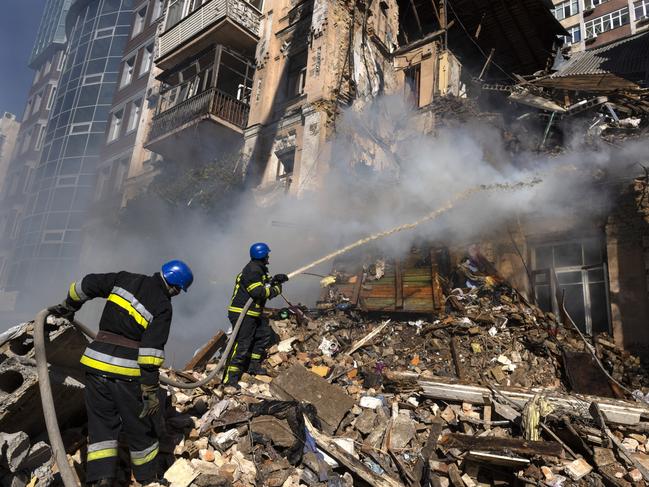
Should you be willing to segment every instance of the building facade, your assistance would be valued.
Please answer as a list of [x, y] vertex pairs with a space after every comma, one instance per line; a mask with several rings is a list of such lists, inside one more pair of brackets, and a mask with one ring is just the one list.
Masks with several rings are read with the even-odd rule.
[[649, 0], [552, 0], [554, 5], [553, 13], [569, 33], [564, 39], [574, 52], [597, 47], [645, 31], [649, 26]]
[[25, 214], [29, 191], [41, 156], [49, 116], [53, 108], [59, 79], [66, 60], [65, 43], [65, 21], [71, 0], [48, 0], [45, 5], [28, 65], [34, 70], [34, 77], [31, 85], [12, 157], [2, 187], [0, 206], [3, 221], [1, 243], [0, 247], [5, 258], [5, 264], [0, 272], [0, 311], [14, 311], [19, 281], [19, 268], [14, 257], [18, 242], [17, 237]]
[[104, 145], [111, 107], [119, 81], [121, 60], [130, 35], [133, 21], [134, 5], [133, 0], [74, 0], [66, 16], [66, 60], [63, 65], [52, 110], [42, 144], [42, 153], [30, 187], [28, 201], [20, 227], [17, 246], [12, 263], [13, 287], [23, 292], [18, 296], [18, 306], [32, 307], [30, 295], [54, 296], [61, 280], [71, 279], [76, 273], [80, 258], [83, 226], [94, 199], [101, 152]]

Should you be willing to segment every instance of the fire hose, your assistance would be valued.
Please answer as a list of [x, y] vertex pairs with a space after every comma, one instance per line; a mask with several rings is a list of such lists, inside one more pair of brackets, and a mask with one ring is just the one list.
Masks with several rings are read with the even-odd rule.
[[[49, 309], [44, 309], [35, 317], [34, 341], [41, 398], [47, 430], [56, 463], [59, 469], [65, 487], [78, 487], [76, 476], [69, 464], [60, 433], [54, 405], [49, 377], [45, 347], [45, 338], [44, 331], [46, 318], [50, 313]], [[496, 184], [474, 187], [460, 193], [439, 208], [429, 213], [418, 220], [383, 231], [361, 239], [304, 266], [287, 275], [290, 279], [340, 255], [370, 242], [392, 235], [401, 231], [411, 229], [423, 223], [431, 221], [453, 208], [455, 204], [478, 192], [485, 191], [517, 190], [538, 184], [541, 179], [535, 179], [512, 184]], [[224, 352], [216, 368], [204, 378], [195, 382], [180, 382], [161, 376], [161, 382], [176, 388], [190, 389], [203, 386], [215, 378], [224, 364], [237, 337], [242, 321], [253, 301], [251, 297], [246, 303], [239, 316]], [[82, 332], [92, 338], [96, 336], [94, 332], [81, 323], [73, 320], [73, 325]]]
[[[52, 394], [52, 390], [49, 376], [45, 345], [45, 324], [47, 317], [50, 313], [50, 309], [44, 309], [38, 313], [35, 319], [34, 336], [34, 346], [37, 365], [38, 381], [46, 427], [55, 461], [58, 467], [65, 487], [78, 487], [77, 478], [68, 462], [58, 423]], [[204, 378], [195, 382], [186, 382], [176, 381], [165, 376], [160, 377], [161, 382], [169, 386], [185, 389], [193, 389], [207, 384], [215, 378], [225, 363], [238, 334], [242, 321], [253, 301], [250, 297], [240, 314], [226, 347], [216, 367]], [[96, 338], [96, 333], [85, 325], [73, 319], [72, 324], [80, 331], [92, 339]]]

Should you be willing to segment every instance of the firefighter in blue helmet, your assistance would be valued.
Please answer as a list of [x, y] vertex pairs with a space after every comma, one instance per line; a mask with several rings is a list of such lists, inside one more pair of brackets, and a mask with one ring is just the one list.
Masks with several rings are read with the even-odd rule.
[[282, 294], [282, 284], [288, 280], [288, 276], [284, 274], [278, 274], [271, 278], [268, 269], [270, 249], [266, 243], [255, 243], [250, 248], [250, 261], [237, 276], [230, 304], [228, 308], [228, 317], [234, 327], [247, 301], [252, 298], [253, 302], [244, 317], [229, 359], [224, 378], [224, 384], [236, 387], [243, 372], [247, 372], [253, 375], [267, 375], [261, 364], [271, 341], [272, 333], [268, 319], [262, 315], [266, 301]]
[[81, 359], [86, 373], [85, 397], [88, 419], [87, 479], [88, 485], [106, 487], [112, 485], [117, 473], [118, 461], [118, 436], [121, 430], [127, 440], [133, 473], [137, 481], [144, 485], [158, 481], [157, 457], [159, 447], [155, 424], [159, 419], [159, 367], [164, 363], [164, 348], [168, 338], [172, 317], [171, 297], [188, 290], [193, 281], [192, 271], [183, 261], [174, 260], [164, 264], [159, 273], [149, 276], [125, 272], [86, 275], [83, 279], [71, 284], [66, 298], [60, 305], [50, 308], [51, 314], [72, 320], [76, 311], [88, 300], [99, 297], [107, 299], [99, 324], [99, 331], [95, 339], [87, 347]]

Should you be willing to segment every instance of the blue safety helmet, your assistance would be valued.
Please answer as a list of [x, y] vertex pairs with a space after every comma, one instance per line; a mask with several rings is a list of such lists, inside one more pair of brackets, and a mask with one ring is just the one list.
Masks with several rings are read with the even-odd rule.
[[250, 258], [260, 260], [266, 258], [271, 251], [269, 247], [266, 243], [260, 242], [253, 244], [250, 248]]
[[193, 282], [193, 273], [187, 264], [179, 260], [172, 260], [162, 265], [161, 272], [166, 282], [170, 285], [178, 287], [186, 292]]

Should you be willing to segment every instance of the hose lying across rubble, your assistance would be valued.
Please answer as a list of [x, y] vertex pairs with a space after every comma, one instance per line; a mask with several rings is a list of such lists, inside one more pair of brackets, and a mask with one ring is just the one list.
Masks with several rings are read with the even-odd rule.
[[[39, 312], [35, 319], [34, 338], [40, 393], [47, 430], [56, 463], [59, 469], [65, 487], [78, 487], [76, 476], [69, 464], [61, 436], [53, 400], [45, 348], [45, 338], [44, 331], [46, 318], [51, 312], [46, 309]], [[457, 195], [443, 206], [436, 210], [413, 222], [401, 225], [359, 240], [288, 274], [289, 279], [299, 275], [316, 266], [351, 250], [371, 242], [417, 226], [423, 223], [433, 220], [453, 208], [455, 204], [478, 192], [513, 190], [518, 190], [532, 186], [539, 183], [539, 179], [511, 184], [504, 184], [482, 185], [471, 188]], [[246, 303], [235, 325], [226, 347], [216, 367], [204, 378], [195, 382], [186, 382], [176, 381], [164, 376], [159, 377], [161, 382], [170, 386], [183, 389], [192, 389], [205, 385], [214, 379], [220, 371], [225, 363], [236, 340], [242, 321], [253, 301], [250, 297]], [[81, 323], [75, 321], [71, 322], [77, 329], [91, 338], [95, 339], [96, 333]]]

